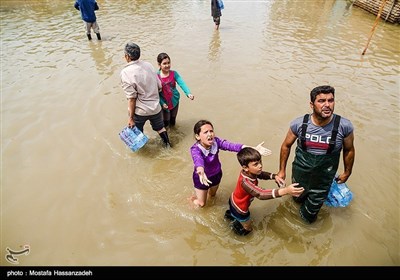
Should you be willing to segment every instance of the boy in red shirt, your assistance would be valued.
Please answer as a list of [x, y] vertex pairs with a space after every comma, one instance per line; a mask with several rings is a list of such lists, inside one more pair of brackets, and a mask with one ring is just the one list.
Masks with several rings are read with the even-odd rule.
[[254, 198], [255, 197], [261, 200], [276, 198], [289, 194], [295, 197], [300, 196], [304, 190], [303, 188], [297, 188], [297, 182], [286, 187], [273, 189], [263, 189], [258, 186], [258, 179], [267, 180], [274, 180], [279, 186], [283, 186], [286, 182], [271, 172], [262, 171], [262, 162], [260, 153], [252, 147], [247, 147], [242, 149], [237, 153], [237, 157], [242, 169], [239, 176], [236, 187], [229, 199], [229, 210], [226, 211], [225, 216], [226, 219], [233, 221], [232, 228], [237, 235], [246, 235], [252, 231], [249, 207]]

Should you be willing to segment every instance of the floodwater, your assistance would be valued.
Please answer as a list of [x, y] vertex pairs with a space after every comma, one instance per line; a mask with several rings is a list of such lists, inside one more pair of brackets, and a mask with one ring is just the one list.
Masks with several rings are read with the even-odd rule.
[[[1, 32], [1, 265], [14, 266], [103, 266], [347, 266], [400, 266], [399, 149], [400, 145], [399, 74], [400, 51], [399, 26], [380, 21], [364, 56], [362, 55], [376, 17], [343, 0], [288, 0], [242, 1], [226, 0], [219, 32], [214, 30], [209, 0], [97, 0], [101, 10], [96, 12], [103, 40], [87, 40], [79, 12], [73, 8], [73, 1], [29, 0], [1, 0]], [[280, 147], [292, 119], [310, 111], [309, 94], [312, 87], [329, 83], [336, 88], [336, 112], [351, 120], [355, 127], [356, 158], [352, 175], [347, 182], [354, 194], [354, 199], [347, 208], [322, 208], [317, 221], [311, 225], [304, 224], [297, 214], [297, 207], [288, 196], [268, 201], [255, 200], [251, 207], [255, 232], [245, 237], [236, 236], [223, 218], [229, 196], [235, 185], [240, 168], [234, 153], [220, 152], [224, 175], [216, 197], [204, 209], [193, 209], [187, 200], [193, 192], [192, 176], [193, 165], [188, 148], [194, 143], [193, 126], [197, 120], [205, 118], [213, 122], [217, 137], [254, 146], [263, 141], [274, 153], [263, 160], [265, 170], [277, 172]], [[171, 56], [173, 69], [179, 72], [195, 96], [194, 102], [182, 96], [176, 128], [169, 130], [174, 148], [163, 149], [159, 138], [147, 123], [144, 130], [151, 140], [136, 154], [129, 150], [117, 135], [127, 123], [127, 102], [119, 83], [119, 73], [125, 64], [123, 48], [131, 40], [142, 48], [142, 58], [157, 67], [156, 56], [165, 51]], [[10, 263], [7, 250], [20, 251], [29, 246], [29, 254], [14, 255], [17, 261]], [[277, 187], [272, 182], [262, 181], [261, 186], [269, 188]], [[288, 166], [289, 179], [293, 151]]]

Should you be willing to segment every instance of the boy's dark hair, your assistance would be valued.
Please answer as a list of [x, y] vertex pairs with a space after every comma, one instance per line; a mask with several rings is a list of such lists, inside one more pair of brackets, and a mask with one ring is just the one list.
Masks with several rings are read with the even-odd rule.
[[246, 147], [242, 149], [237, 153], [237, 158], [241, 166], [248, 166], [248, 165], [250, 162], [261, 161], [261, 155], [258, 151], [251, 147]]
[[331, 93], [332, 93], [333, 96], [335, 96], [335, 91], [334, 87], [327, 85], [322, 85], [324, 86], [319, 86], [314, 88], [310, 93], [310, 99], [313, 104], [317, 96], [318, 95], [322, 93], [326, 94]]
[[137, 44], [130, 42], [126, 44], [125, 49], [125, 53], [134, 61], [135, 61], [139, 59], [141, 54], [140, 48]]
[[201, 129], [201, 128], [203, 125], [208, 124], [212, 126], [210, 127], [213, 127], [212, 123], [210, 121], [206, 120], [200, 120], [194, 125], [194, 129], [193, 130], [195, 135], [198, 135], [200, 133]]

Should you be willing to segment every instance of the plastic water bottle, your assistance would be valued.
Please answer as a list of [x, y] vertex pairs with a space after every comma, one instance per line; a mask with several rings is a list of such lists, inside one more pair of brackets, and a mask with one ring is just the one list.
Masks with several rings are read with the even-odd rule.
[[122, 141], [134, 152], [135, 152], [144, 146], [148, 141], [148, 137], [135, 126], [135, 127], [132, 128], [126, 127], [119, 133], [119, 135]]
[[342, 183], [338, 184], [335, 177], [332, 183], [327, 199], [325, 202], [326, 205], [332, 207], [344, 207], [348, 206], [353, 197], [353, 193], [351, 191], [348, 187], [346, 183]]

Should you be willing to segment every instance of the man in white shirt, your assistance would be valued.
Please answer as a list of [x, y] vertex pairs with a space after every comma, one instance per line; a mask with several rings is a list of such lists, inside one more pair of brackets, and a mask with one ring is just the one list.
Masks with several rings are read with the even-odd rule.
[[159, 92], [162, 87], [160, 80], [158, 78], [153, 66], [147, 62], [139, 60], [140, 56], [140, 47], [136, 44], [130, 42], [125, 45], [125, 57], [127, 64], [122, 70], [120, 75], [121, 79], [121, 85], [124, 91], [128, 101], [128, 127], [132, 128], [135, 126], [142, 131], [146, 121], [149, 120], [153, 130], [158, 132], [163, 142], [165, 147], [171, 147], [168, 135], [164, 125], [160, 102]]

